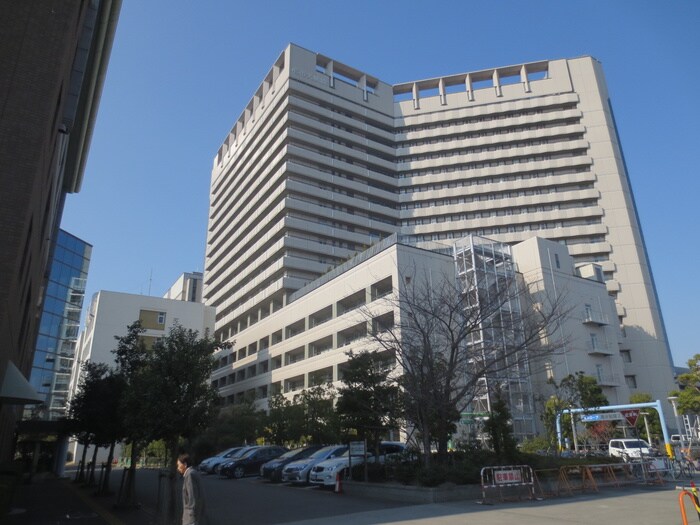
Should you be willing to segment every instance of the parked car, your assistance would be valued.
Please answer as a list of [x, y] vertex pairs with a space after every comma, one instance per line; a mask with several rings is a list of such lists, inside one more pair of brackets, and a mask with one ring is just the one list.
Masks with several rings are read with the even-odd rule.
[[280, 456], [289, 450], [285, 447], [273, 446], [257, 446], [252, 448], [241, 456], [225, 463], [221, 467], [220, 474], [229, 478], [241, 478], [247, 475], [257, 475], [262, 465], [267, 462]]
[[626, 461], [630, 459], [637, 459], [643, 456], [649, 456], [653, 454], [650, 446], [646, 441], [639, 439], [614, 439], [609, 441], [608, 450], [609, 456], [622, 458]]
[[291, 462], [284, 467], [282, 471], [282, 482], [300, 484], [309, 482], [309, 475], [312, 468], [319, 463], [326, 460], [338, 457], [347, 451], [348, 445], [330, 445], [322, 448], [313, 453], [309, 457]]
[[284, 467], [293, 461], [305, 459], [323, 447], [322, 445], [312, 445], [310, 446], [302, 447], [286, 452], [279, 457], [268, 462], [262, 465], [260, 469], [260, 476], [273, 482], [278, 482], [282, 481], [282, 472]]
[[[337, 473], [342, 477], [346, 477], [350, 463], [353, 467], [364, 463], [364, 456], [353, 456], [350, 461], [349, 451], [347, 451], [341, 456], [320, 462], [312, 468], [309, 477], [309, 483], [324, 486], [331, 486], [335, 484]], [[368, 451], [368, 462], [378, 461], [380, 463], [384, 463], [387, 457], [397, 457], [405, 451], [405, 444], [396, 442], [382, 442], [380, 445], [379, 455], [375, 455], [373, 451]]]
[[216, 466], [232, 457], [234, 454], [245, 447], [232, 447], [221, 452], [214, 456], [205, 459], [199, 464], [198, 469], [201, 472], [208, 474], [214, 473]]

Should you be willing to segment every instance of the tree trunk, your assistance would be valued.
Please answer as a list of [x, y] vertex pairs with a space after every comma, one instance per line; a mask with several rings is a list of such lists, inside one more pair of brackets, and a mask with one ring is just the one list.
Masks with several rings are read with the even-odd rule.
[[91, 486], [95, 484], [95, 471], [96, 459], [99, 447], [96, 443], [95, 446], [91, 463], [89, 464], [88, 473], [88, 477], [87, 484]]
[[117, 501], [119, 506], [128, 507], [133, 507], [137, 506], [135, 486], [136, 476], [136, 464], [138, 460], [138, 449], [135, 442], [132, 441], [131, 446], [131, 451], [130, 464], [126, 474], [126, 478], [122, 487], [120, 487], [120, 492]]
[[168, 492], [169, 496], [166, 504], [165, 521], [166, 524], [173, 524], [177, 523], [176, 511], [177, 509], [176, 501], [177, 493], [177, 481], [176, 477], [177, 473], [177, 462], [178, 442], [177, 437], [169, 442], [168, 447], [170, 456], [169, 461], [169, 487]]
[[84, 447], [82, 453], [82, 457], [79, 468], [78, 476], [76, 482], [85, 482], [85, 463], [90, 443], [89, 439], [84, 443]]
[[431, 452], [430, 435], [428, 431], [428, 427], [426, 423], [424, 426], [424, 430], [421, 435], [423, 444], [424, 458], [423, 462], [425, 468], [429, 468], [431, 464]]
[[117, 442], [112, 442], [110, 445], [106, 466], [105, 465], [104, 477], [102, 485], [99, 491], [99, 495], [105, 495], [105, 496], [110, 494], [109, 485], [111, 471], [112, 467], [112, 463], [114, 455], [114, 450]]

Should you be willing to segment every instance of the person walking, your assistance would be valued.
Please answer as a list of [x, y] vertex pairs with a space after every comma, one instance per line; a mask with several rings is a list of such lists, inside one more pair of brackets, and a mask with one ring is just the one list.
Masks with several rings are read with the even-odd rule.
[[191, 466], [191, 460], [189, 454], [184, 453], [179, 456], [177, 462], [177, 470], [183, 477], [183, 486], [182, 490], [183, 502], [183, 510], [182, 525], [206, 525], [206, 516], [204, 496], [199, 475]]

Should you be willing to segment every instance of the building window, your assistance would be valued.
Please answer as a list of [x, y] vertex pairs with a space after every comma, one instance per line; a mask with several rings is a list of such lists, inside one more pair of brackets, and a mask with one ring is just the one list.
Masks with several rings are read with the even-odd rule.
[[139, 318], [142, 327], [146, 329], [161, 330], [165, 330], [166, 313], [157, 311], [147, 310], [140, 310]]
[[604, 382], [603, 381], [603, 365], [599, 364], [596, 364], [596, 373], [597, 379], [599, 384]]
[[555, 257], [555, 264], [557, 269], [561, 268], [560, 267], [560, 262], [559, 255], [555, 253], [554, 255]]
[[548, 381], [554, 381], [554, 375], [553, 366], [551, 362], [546, 362], [545, 365], [545, 369], [546, 377]]
[[626, 363], [630, 363], [632, 362], [630, 350], [621, 350], [620, 353], [623, 362]]
[[591, 345], [592, 349], [594, 350], [598, 349], [598, 341], [597, 334], [593, 333], [590, 333], [590, 337]]
[[636, 389], [637, 387], [636, 375], [626, 375], [625, 378], [626, 383], [628, 387], [632, 389]]

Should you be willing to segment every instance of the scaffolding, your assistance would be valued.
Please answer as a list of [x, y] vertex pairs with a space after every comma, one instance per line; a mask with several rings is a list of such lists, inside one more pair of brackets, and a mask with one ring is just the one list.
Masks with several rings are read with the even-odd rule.
[[[505, 398], [512, 416], [514, 436], [519, 440], [533, 436], [535, 432], [534, 405], [527, 350], [523, 342], [523, 324], [518, 279], [509, 245], [477, 236], [469, 236], [456, 241], [453, 252], [458, 285], [466, 298], [466, 308], [480, 314], [479, 325], [467, 343], [467, 351], [485, 361], [497, 363], [492, 372], [479, 378], [479, 390], [473, 402], [467, 408], [466, 414], [484, 414], [490, 412], [497, 390]], [[466, 419], [467, 427], [479, 426], [476, 419]], [[469, 428], [469, 431], [479, 432], [479, 428]]]

